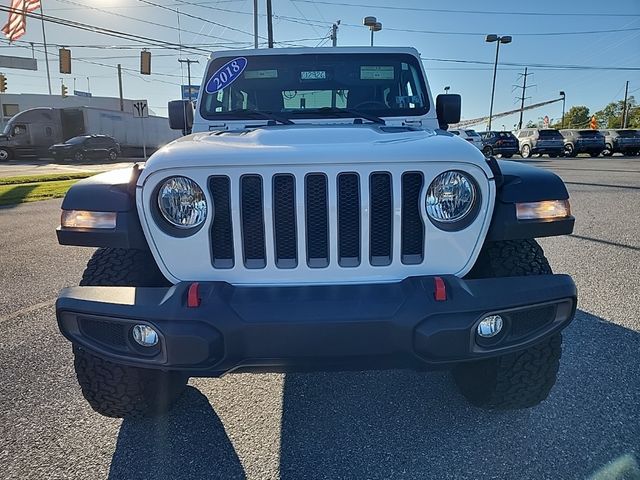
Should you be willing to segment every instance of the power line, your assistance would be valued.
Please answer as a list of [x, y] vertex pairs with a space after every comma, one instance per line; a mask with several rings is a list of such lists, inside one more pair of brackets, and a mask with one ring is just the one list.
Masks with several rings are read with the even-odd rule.
[[[501, 65], [520, 67], [532, 67], [559, 70], [599, 70], [636, 71], [640, 71], [640, 67], [623, 67], [601, 66], [564, 65], [542, 64], [528, 63], [526, 64], [510, 62], [500, 62]], [[449, 59], [435, 58], [419, 57], [424, 61], [429, 61], [455, 63], [487, 65], [493, 65], [493, 62], [475, 60], [457, 59]]]
[[[560, 13], [534, 12], [501, 11], [477, 10], [441, 9], [433, 8], [394, 6], [384, 5], [375, 5], [376, 9], [429, 12], [436, 13], [476, 14], [481, 15], [503, 15], [526, 16], [569, 16], [573, 17], [582, 16], [611, 17], [640, 17], [640, 14], [618, 13], [592, 13], [582, 12]], [[371, 8], [372, 4], [365, 4], [347, 3], [343, 2], [337, 3], [318, 0], [291, 0], [302, 3], [314, 3], [334, 6], [335, 7], [358, 7]]]

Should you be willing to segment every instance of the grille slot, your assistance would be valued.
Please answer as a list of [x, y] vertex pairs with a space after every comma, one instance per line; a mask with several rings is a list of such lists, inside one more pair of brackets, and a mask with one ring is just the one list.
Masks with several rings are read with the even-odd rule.
[[215, 212], [213, 219], [210, 233], [211, 241], [211, 250], [212, 260], [214, 268], [232, 268], [234, 265], [234, 254], [231, 212], [230, 183], [230, 179], [225, 176], [215, 176], [210, 178], [209, 183], [209, 188], [213, 201]]
[[370, 261], [372, 266], [385, 266], [390, 264], [392, 259], [393, 211], [393, 205], [391, 175], [386, 172], [377, 172], [371, 174], [370, 179]]
[[244, 175], [241, 179], [241, 214], [243, 247], [244, 261], [245, 267], [251, 269], [264, 268], [266, 264], [264, 223], [262, 178], [258, 175]]
[[79, 318], [79, 324], [80, 328], [84, 335], [91, 339], [108, 347], [120, 350], [126, 350], [127, 346], [127, 329], [126, 325], [119, 323], [96, 320], [89, 318]]
[[402, 177], [402, 186], [401, 255], [403, 264], [418, 264], [422, 263], [424, 255], [424, 225], [420, 210], [421, 204], [420, 194], [423, 184], [423, 174], [419, 172], [405, 172]]
[[337, 183], [338, 193], [337, 207], [338, 213], [338, 261], [340, 266], [345, 267], [351, 267], [358, 266], [361, 260], [360, 257], [361, 232], [360, 217], [361, 210], [360, 197], [359, 178], [357, 174], [353, 173], [339, 174]]
[[320, 268], [328, 266], [329, 262], [329, 239], [328, 216], [327, 191], [327, 177], [323, 174], [308, 174], [305, 180], [306, 226], [307, 252], [307, 262], [310, 268]]
[[297, 243], [296, 220], [295, 189], [295, 180], [292, 174], [280, 174], [273, 177], [273, 210], [276, 265], [279, 268], [295, 268], [297, 265]]

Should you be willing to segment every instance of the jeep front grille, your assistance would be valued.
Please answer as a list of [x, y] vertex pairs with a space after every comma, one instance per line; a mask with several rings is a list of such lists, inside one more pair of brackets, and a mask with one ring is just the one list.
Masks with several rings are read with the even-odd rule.
[[[248, 174], [240, 176], [236, 186], [229, 176], [221, 175], [210, 176], [208, 182], [215, 213], [210, 229], [212, 266], [216, 269], [234, 268], [234, 248], [241, 248], [245, 269], [263, 269], [272, 257], [276, 269], [296, 269], [303, 261], [311, 269], [323, 269], [334, 263], [342, 268], [357, 267], [366, 262], [371, 266], [388, 266], [394, 263], [413, 265], [423, 263], [425, 256], [425, 227], [421, 211], [421, 193], [424, 183], [423, 172], [403, 172], [399, 185], [401, 195], [393, 196], [394, 180], [391, 172], [377, 171], [362, 176], [354, 172], [342, 172], [329, 176], [323, 173], [307, 173], [301, 182], [294, 174], [280, 173], [270, 176]], [[400, 242], [400, 258], [394, 258], [394, 233]], [[399, 231], [394, 232], [394, 215], [400, 214]], [[240, 222], [239, 228], [233, 229], [234, 217]], [[331, 228], [331, 215], [335, 215], [335, 227]], [[234, 231], [240, 234], [241, 239], [234, 239]], [[266, 255], [270, 245], [274, 255]], [[301, 196], [296, 188], [304, 188]], [[269, 222], [265, 222], [265, 215], [270, 215]], [[336, 248], [332, 254], [332, 243]]]

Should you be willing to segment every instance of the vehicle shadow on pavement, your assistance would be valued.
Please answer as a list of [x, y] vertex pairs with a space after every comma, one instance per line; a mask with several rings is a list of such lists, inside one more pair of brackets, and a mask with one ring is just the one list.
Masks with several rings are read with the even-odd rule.
[[427, 373], [400, 371], [312, 374], [288, 374], [285, 380], [281, 434], [281, 479], [420, 479], [543, 478], [584, 479], [618, 457], [626, 455], [640, 459], [640, 334], [579, 310], [576, 320], [565, 332], [564, 350], [558, 382], [547, 401], [535, 408], [523, 411], [491, 412], [471, 407], [461, 396], [449, 374], [443, 372]]
[[246, 479], [244, 470], [219, 418], [214, 411], [207, 398], [196, 388], [189, 386], [172, 409], [166, 416], [156, 419], [124, 420], [120, 429], [109, 475], [109, 480], [158, 479]]

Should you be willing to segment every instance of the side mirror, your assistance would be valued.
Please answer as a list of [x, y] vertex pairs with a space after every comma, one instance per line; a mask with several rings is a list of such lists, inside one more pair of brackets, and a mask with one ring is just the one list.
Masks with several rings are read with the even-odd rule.
[[449, 124], [457, 123], [460, 121], [461, 111], [461, 96], [457, 94], [441, 94], [437, 96], [436, 103], [436, 110], [438, 121], [440, 128], [446, 130]]
[[171, 129], [178, 130], [182, 130], [183, 134], [186, 135], [190, 133], [193, 125], [194, 115], [192, 103], [188, 100], [176, 100], [168, 102], [169, 125]]

